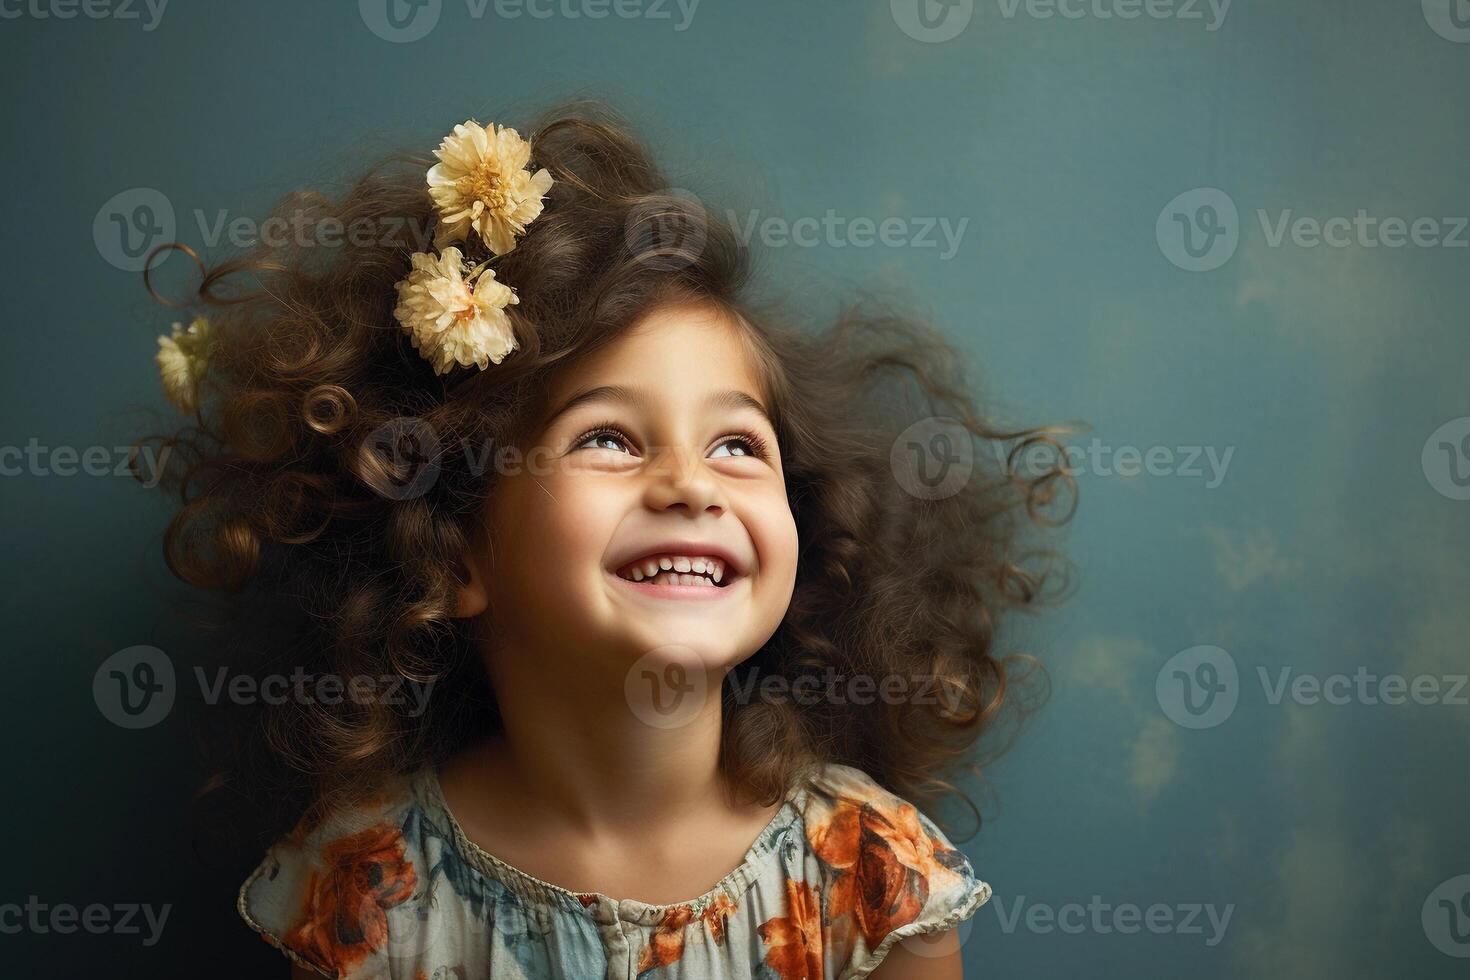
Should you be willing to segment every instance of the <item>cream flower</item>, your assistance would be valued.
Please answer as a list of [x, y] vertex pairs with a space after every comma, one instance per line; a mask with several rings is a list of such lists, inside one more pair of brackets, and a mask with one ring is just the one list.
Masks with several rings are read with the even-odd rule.
[[445, 374], [457, 366], [476, 365], [483, 370], [491, 362], [498, 363], [517, 346], [511, 322], [504, 307], [519, 302], [514, 291], [496, 280], [493, 270], [481, 267], [465, 271], [459, 249], [452, 246], [437, 254], [413, 253], [410, 276], [394, 285], [400, 299], [393, 313], [421, 356], [432, 363], [436, 374]]
[[513, 250], [516, 237], [543, 211], [543, 197], [554, 182], [544, 167], [532, 175], [526, 169], [532, 146], [512, 128], [496, 128], [494, 123], [483, 127], [471, 120], [456, 126], [434, 152], [440, 161], [427, 172], [429, 191], [441, 215], [433, 243], [436, 248], [465, 239], [472, 227], [497, 256]]
[[209, 323], [205, 317], [196, 317], [186, 329], [178, 322], [173, 323], [171, 336], [160, 335], [158, 339], [159, 349], [155, 357], [166, 397], [183, 413], [192, 413], [197, 406], [199, 385], [208, 363]]

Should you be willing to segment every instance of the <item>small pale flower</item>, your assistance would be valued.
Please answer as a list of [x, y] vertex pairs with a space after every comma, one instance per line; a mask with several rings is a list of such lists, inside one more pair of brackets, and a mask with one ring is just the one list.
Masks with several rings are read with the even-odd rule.
[[172, 324], [171, 335], [158, 337], [159, 349], [155, 356], [166, 398], [182, 412], [191, 414], [197, 406], [199, 386], [208, 363], [209, 323], [203, 316], [195, 318], [185, 329], [179, 322]]
[[465, 240], [472, 227], [497, 256], [511, 251], [526, 225], [542, 213], [544, 196], [554, 182], [544, 167], [533, 174], [526, 170], [532, 147], [511, 127], [481, 126], [471, 120], [456, 126], [434, 152], [440, 161], [427, 172], [429, 192], [440, 213], [434, 244], [437, 249], [450, 242]]
[[482, 266], [465, 271], [460, 250], [452, 245], [438, 254], [413, 253], [411, 273], [394, 285], [400, 299], [393, 313], [419, 354], [432, 363], [436, 374], [445, 374], [457, 366], [486, 368], [490, 362], [498, 364], [517, 345], [512, 324], [504, 308], [519, 301], [514, 291], [496, 279], [493, 271]]

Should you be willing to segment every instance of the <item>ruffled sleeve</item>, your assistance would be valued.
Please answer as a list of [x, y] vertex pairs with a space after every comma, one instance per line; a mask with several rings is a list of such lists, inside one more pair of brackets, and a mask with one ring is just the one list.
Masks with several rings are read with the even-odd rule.
[[895, 944], [909, 937], [956, 928], [991, 896], [991, 886], [978, 878], [968, 858], [916, 807], [879, 786], [862, 771], [846, 766], [828, 765], [817, 781], [804, 813], [807, 837], [819, 864], [825, 976], [831, 980], [854, 980], [871, 975]]
[[298, 964], [338, 980], [389, 975], [388, 912], [413, 898], [420, 877], [415, 855], [406, 842], [400, 809], [384, 807], [354, 811], [330, 817], [308, 833], [298, 832], [276, 843], [241, 887], [237, 909], [247, 924]]

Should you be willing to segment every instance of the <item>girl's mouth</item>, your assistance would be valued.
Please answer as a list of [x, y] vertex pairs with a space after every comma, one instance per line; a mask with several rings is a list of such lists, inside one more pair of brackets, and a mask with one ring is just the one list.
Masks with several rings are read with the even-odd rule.
[[612, 573], [624, 587], [649, 597], [679, 599], [713, 599], [729, 594], [731, 587], [743, 581], [745, 576], [738, 573], [724, 561], [715, 557], [671, 555], [654, 555], [634, 561]]

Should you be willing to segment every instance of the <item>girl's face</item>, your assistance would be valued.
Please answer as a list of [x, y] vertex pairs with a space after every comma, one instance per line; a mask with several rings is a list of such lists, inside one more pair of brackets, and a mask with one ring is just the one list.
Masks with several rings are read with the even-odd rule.
[[[754, 653], [778, 628], [793, 594], [798, 536], [788, 502], [776, 433], [766, 415], [762, 385], [734, 324], [710, 308], [683, 305], [657, 308], [605, 348], [552, 378], [548, 413], [521, 466], [501, 478], [485, 507], [489, 546], [477, 560], [496, 647], [510, 657], [535, 656], [548, 668], [620, 677], [643, 656], [684, 661], [690, 651], [717, 673]], [[681, 568], [700, 575], [701, 584], [661, 584]], [[722, 562], [723, 568], [696, 561], [706, 557]], [[676, 566], [665, 572], [660, 557]]]

